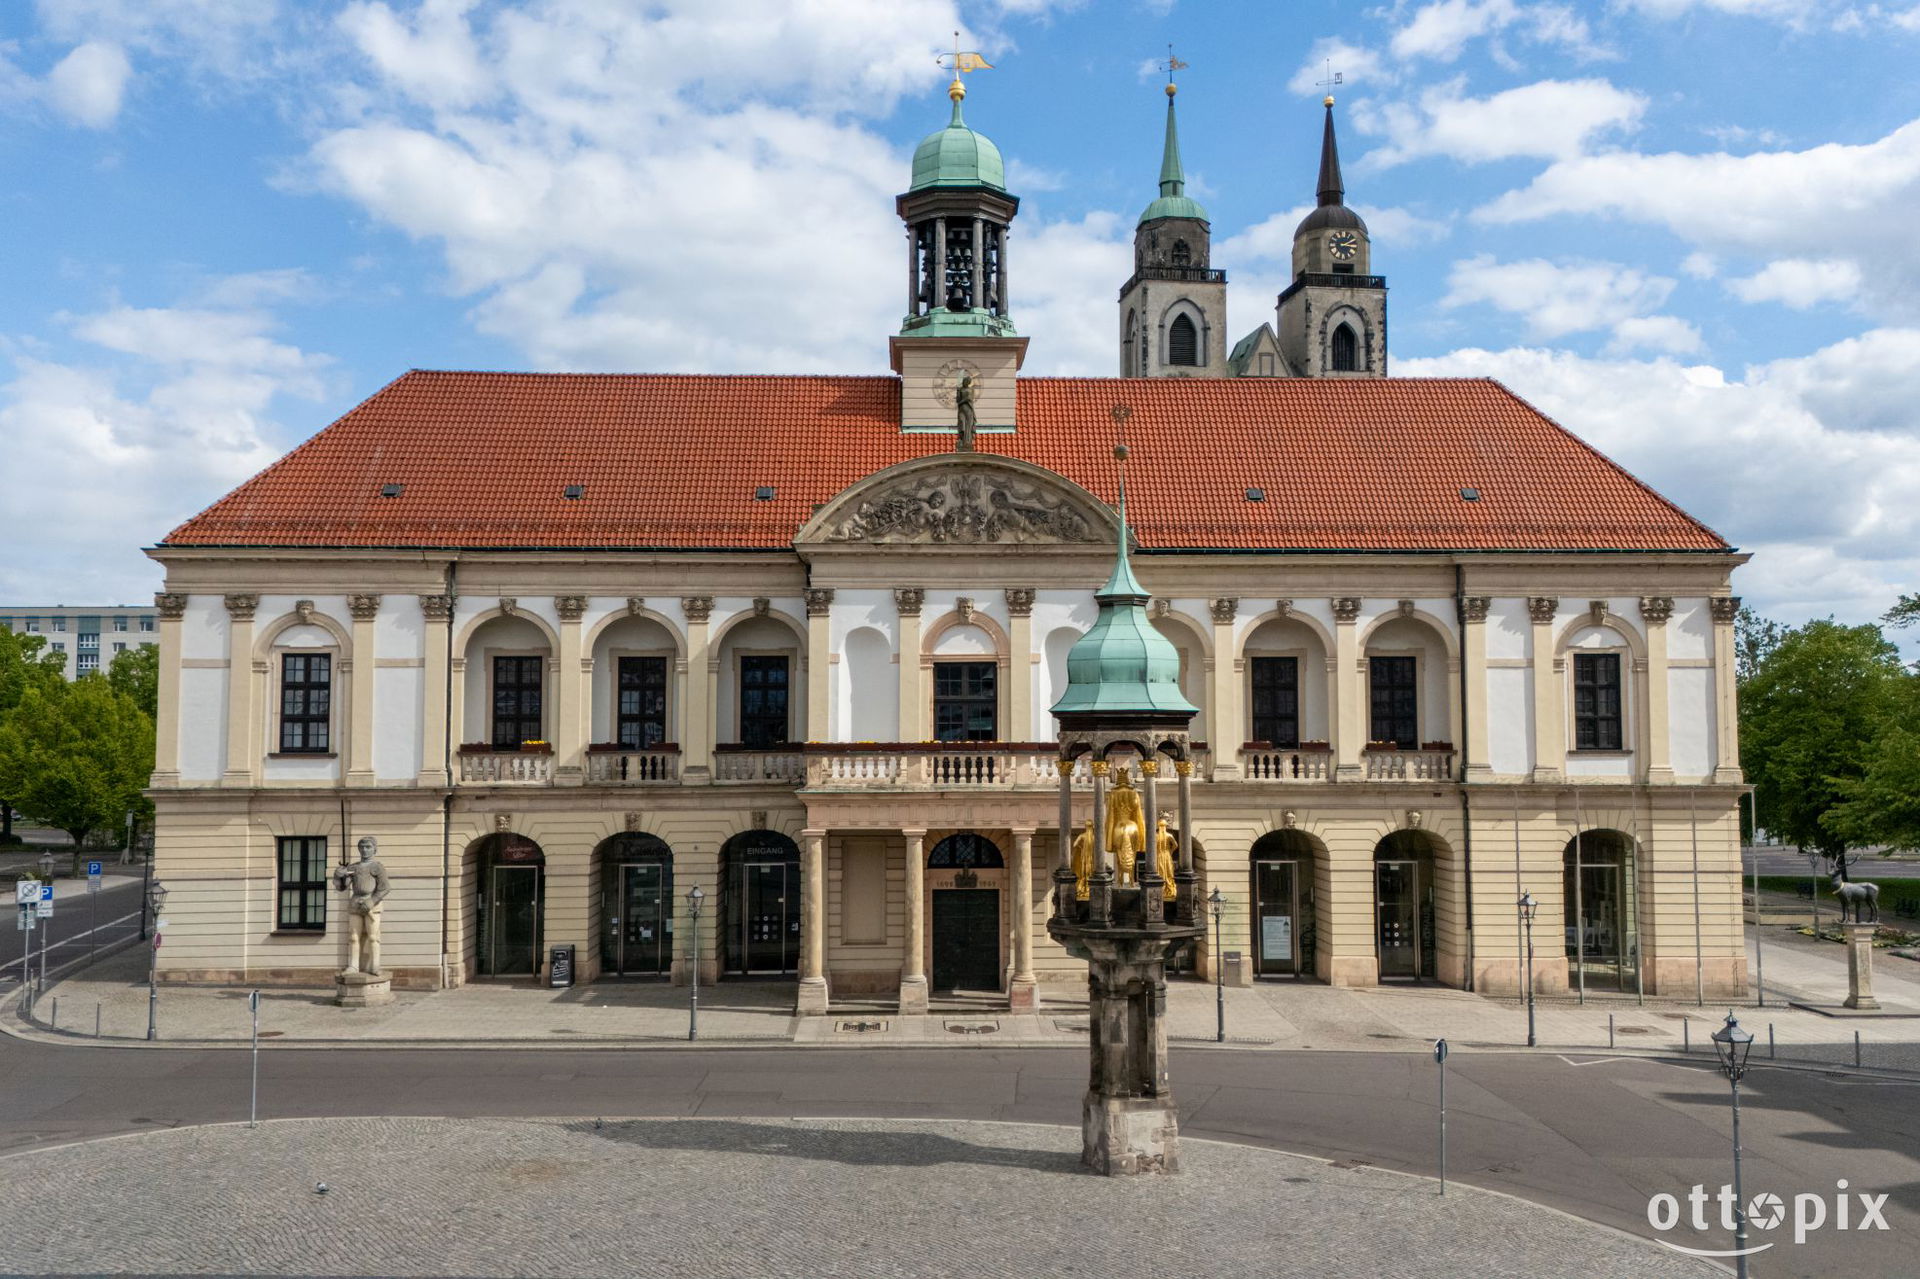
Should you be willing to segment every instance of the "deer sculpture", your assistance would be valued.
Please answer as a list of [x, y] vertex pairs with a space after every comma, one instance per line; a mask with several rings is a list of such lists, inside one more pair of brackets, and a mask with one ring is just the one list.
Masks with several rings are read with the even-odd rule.
[[1878, 922], [1878, 885], [1870, 882], [1846, 882], [1836, 873], [1831, 878], [1831, 885], [1841, 909], [1841, 922], [1848, 922], [1850, 912], [1852, 922]]

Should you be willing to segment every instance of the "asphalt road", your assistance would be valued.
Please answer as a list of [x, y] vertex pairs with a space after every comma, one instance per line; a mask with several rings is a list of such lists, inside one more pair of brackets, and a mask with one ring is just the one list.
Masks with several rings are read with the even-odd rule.
[[[11, 902], [6, 903], [7, 917], [0, 925], [0, 992], [12, 989], [21, 976], [23, 948], [31, 939], [34, 970], [38, 974], [44, 928], [47, 942], [49, 971], [57, 970], [63, 963], [86, 956], [95, 940], [102, 946], [138, 934], [142, 887], [139, 880], [110, 880], [98, 894], [62, 897], [57, 903], [54, 916], [41, 921], [30, 935], [19, 930], [16, 910]], [[98, 937], [88, 935], [98, 927]], [[98, 899], [89, 903], [88, 896]]]
[[[785, 1049], [560, 1051], [280, 1050], [262, 1054], [262, 1117], [375, 1115], [488, 1116], [944, 1117], [1077, 1124], [1086, 1075], [1084, 1052], [1044, 1050], [868, 1051]], [[1710, 1067], [1635, 1059], [1455, 1054], [1448, 1063], [1450, 1173], [1455, 1179], [1511, 1193], [1649, 1237], [1647, 1198], [1730, 1179], [1728, 1086]], [[1789, 1230], [1755, 1235], [1776, 1245], [1755, 1262], [1755, 1275], [1911, 1276], [1920, 1232], [1920, 1083], [1754, 1068], [1742, 1089], [1747, 1193], [1833, 1193], [1839, 1177], [1856, 1189], [1888, 1194], [1889, 1232], [1817, 1232], [1796, 1248]], [[1436, 1066], [1425, 1055], [1186, 1051], [1173, 1057], [1185, 1133], [1428, 1174], [1436, 1167]], [[0, 1149], [18, 1150], [123, 1132], [246, 1118], [248, 1053], [51, 1046], [0, 1038]], [[1663, 1236], [1696, 1247], [1728, 1247], [1725, 1234], [1678, 1230]], [[1196, 1223], [1196, 1228], [1231, 1229], [1232, 1222]]]
[[[1745, 874], [1752, 875], [1756, 856], [1762, 876], [1789, 875], [1804, 876], [1809, 874], [1810, 860], [1792, 847], [1765, 845], [1749, 846], [1744, 850], [1743, 869]], [[1872, 853], [1849, 856], [1849, 874], [1853, 879], [1877, 879], [1920, 878], [1920, 859], [1906, 858], [1887, 858]], [[1812, 864], [1823, 879], [1829, 875], [1824, 859], [1818, 859]]]

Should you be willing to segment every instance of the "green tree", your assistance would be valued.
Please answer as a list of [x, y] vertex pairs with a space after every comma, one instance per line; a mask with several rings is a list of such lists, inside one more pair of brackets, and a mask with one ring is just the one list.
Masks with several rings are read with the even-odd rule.
[[0, 725], [0, 793], [8, 794], [23, 813], [71, 835], [77, 872], [81, 843], [93, 831], [121, 826], [128, 813], [147, 806], [141, 792], [148, 783], [154, 760], [154, 724], [129, 697], [114, 690], [105, 678], [95, 674], [52, 690], [30, 688]]
[[1920, 675], [1908, 674], [1899, 681], [1892, 712], [1865, 756], [1863, 776], [1843, 782], [1841, 790], [1846, 797], [1826, 818], [1826, 824], [1854, 845], [1879, 844], [1898, 850], [1920, 850], [1920, 732], [1913, 726], [1920, 725]]
[[[17, 706], [29, 688], [57, 692], [64, 683], [64, 656], [46, 650], [46, 638], [36, 634], [16, 633], [0, 627], [0, 724], [4, 724], [11, 711]], [[0, 787], [0, 843], [11, 842], [14, 805]]]
[[158, 648], [151, 644], [142, 644], [115, 655], [107, 671], [107, 679], [115, 690], [129, 697], [150, 719], [157, 718], [158, 676]]
[[1742, 766], [1754, 787], [1759, 823], [1775, 835], [1825, 856], [1837, 872], [1845, 876], [1848, 851], [1862, 843], [1854, 827], [1830, 815], [1865, 777], [1884, 729], [1891, 721], [1905, 676], [1897, 650], [1874, 625], [1844, 626], [1826, 618], [1785, 632], [1741, 691]]
[[1882, 618], [1882, 623], [1890, 627], [1899, 628], [1910, 626], [1920, 622], [1920, 594], [1902, 594], [1896, 603]]
[[1787, 629], [1780, 623], [1754, 612], [1750, 607], [1742, 605], [1735, 615], [1735, 670], [1737, 684], [1742, 687], [1757, 674], [1769, 655], [1777, 648]]

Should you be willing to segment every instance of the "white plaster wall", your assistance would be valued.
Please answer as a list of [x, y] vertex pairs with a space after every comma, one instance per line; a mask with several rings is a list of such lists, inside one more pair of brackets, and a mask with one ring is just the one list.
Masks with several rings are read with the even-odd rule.
[[[492, 659], [495, 655], [539, 653], [550, 656], [548, 640], [540, 627], [523, 617], [500, 617], [489, 620], [474, 632], [467, 646], [464, 690], [463, 723], [457, 744], [489, 740], [492, 732], [489, 697]], [[548, 672], [542, 690], [543, 734], [551, 739], [558, 710], [558, 694]]]
[[262, 778], [266, 783], [329, 782], [337, 781], [340, 775], [340, 761], [337, 755], [331, 758], [323, 756], [292, 756], [270, 757], [262, 760]]
[[1517, 667], [1500, 667], [1488, 669], [1486, 721], [1490, 767], [1495, 774], [1517, 776], [1530, 772], [1534, 762], [1533, 719], [1531, 696], [1531, 670]]
[[1496, 598], [1491, 603], [1485, 629], [1488, 659], [1527, 658], [1530, 643], [1531, 623], [1525, 600], [1521, 598]]
[[180, 622], [180, 651], [182, 659], [224, 659], [227, 655], [227, 635], [228, 617], [220, 595], [193, 595]]
[[1584, 754], [1570, 751], [1566, 757], [1565, 772], [1568, 777], [1609, 777], [1628, 778], [1632, 775], [1633, 759], [1630, 753]]
[[[386, 595], [375, 620], [374, 656], [393, 658], [424, 658], [427, 626], [417, 595]], [[436, 634], [434, 638], [443, 646], [445, 642], [443, 635]], [[436, 632], [444, 630], [444, 622], [434, 628]]]
[[1204, 656], [1198, 640], [1183, 623], [1164, 619], [1155, 619], [1152, 624], [1157, 632], [1173, 644], [1180, 657], [1180, 689], [1192, 705], [1203, 709], [1190, 721], [1190, 731], [1194, 741], [1209, 741], [1205, 711], [1206, 695], [1206, 681]]
[[179, 763], [182, 781], [218, 781], [224, 770], [226, 746], [227, 672], [224, 668], [185, 668], [180, 672]]
[[[888, 641], [890, 650], [898, 646], [898, 613], [890, 590], [868, 589], [840, 589], [836, 592], [830, 615], [830, 647], [833, 652], [845, 654], [848, 635], [864, 627], [876, 630]], [[795, 610], [804, 610], [804, 602], [796, 602]], [[923, 615], [923, 622], [933, 610], [929, 607]], [[928, 605], [932, 603], [930, 591]]]
[[1623, 679], [1630, 678], [1632, 657], [1627, 638], [1611, 626], [1598, 627], [1582, 626], [1570, 636], [1566, 644], [1567, 649], [1604, 650], [1619, 650], [1623, 659], [1622, 670]]
[[941, 657], [993, 657], [996, 651], [994, 638], [985, 630], [975, 625], [954, 625], [941, 633], [934, 646], [934, 655]]
[[296, 651], [331, 647], [335, 645], [334, 636], [320, 625], [309, 623], [293, 625], [280, 632], [275, 638], [273, 647], [276, 651], [285, 650]]
[[1043, 644], [1044, 657], [1042, 682], [1043, 696], [1036, 701], [1034, 733], [1031, 741], [1057, 740], [1059, 731], [1057, 721], [1050, 712], [1050, 708], [1064, 695], [1067, 685], [1067, 660], [1071, 648], [1085, 632], [1083, 627], [1063, 624], [1046, 632]]
[[843, 704], [839, 709], [839, 722], [847, 724], [849, 741], [891, 741], [897, 737], [899, 724], [898, 707], [899, 679], [893, 656], [893, 640], [877, 626], [854, 628], [845, 638], [843, 663]]
[[1673, 611], [1667, 627], [1669, 659], [1710, 659], [1713, 654], [1712, 622], [1708, 602], [1705, 598], [1675, 598]]
[[[424, 669], [420, 667], [375, 668], [371, 673], [374, 683], [373, 767], [379, 780], [405, 781], [414, 778], [422, 768], [424, 696]], [[356, 678], [362, 677], [362, 668], [356, 666]]]
[[1704, 667], [1684, 667], [1669, 669], [1669, 749], [1671, 766], [1677, 778], [1696, 778], [1709, 776], [1715, 768], [1716, 716], [1713, 669]]
[[345, 595], [296, 596], [289, 594], [260, 595], [255, 616], [255, 637], [259, 635], [264, 627], [294, 611], [295, 606], [300, 599], [311, 599], [316, 612], [326, 616], [346, 630], [351, 630], [351, 615]]

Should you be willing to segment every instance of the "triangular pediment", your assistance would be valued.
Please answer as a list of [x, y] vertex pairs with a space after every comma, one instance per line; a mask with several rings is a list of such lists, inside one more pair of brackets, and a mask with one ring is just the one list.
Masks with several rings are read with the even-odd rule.
[[956, 453], [916, 459], [874, 473], [844, 491], [809, 520], [796, 538], [797, 543], [882, 543], [916, 545], [1003, 545], [1060, 544], [1113, 545], [1119, 523], [1113, 511], [1086, 489], [1043, 467], [997, 455]]

